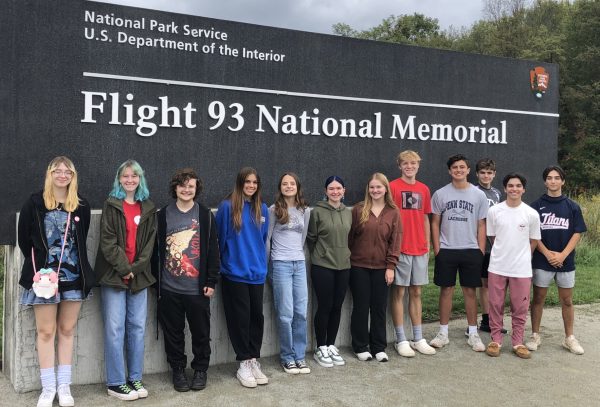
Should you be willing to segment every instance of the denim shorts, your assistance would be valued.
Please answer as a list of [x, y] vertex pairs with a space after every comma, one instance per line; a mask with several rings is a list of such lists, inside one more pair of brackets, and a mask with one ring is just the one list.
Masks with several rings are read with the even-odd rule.
[[24, 289], [21, 296], [20, 304], [26, 306], [48, 304], [57, 304], [63, 301], [84, 301], [83, 290], [71, 290], [63, 292], [59, 292], [58, 295], [52, 297], [48, 299], [41, 297], [36, 296], [33, 289], [26, 290]]

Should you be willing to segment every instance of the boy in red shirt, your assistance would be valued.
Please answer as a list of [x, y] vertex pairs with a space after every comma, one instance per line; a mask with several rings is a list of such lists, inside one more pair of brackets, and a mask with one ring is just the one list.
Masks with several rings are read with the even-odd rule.
[[[397, 158], [397, 163], [401, 173], [401, 177], [391, 182], [390, 186], [393, 198], [400, 212], [403, 226], [403, 236], [399, 261], [395, 270], [395, 276], [392, 291], [392, 316], [396, 332], [397, 340], [394, 346], [396, 350], [402, 357], [415, 357], [414, 349], [423, 354], [431, 355], [436, 353], [435, 349], [429, 345], [422, 335], [422, 315], [421, 286], [428, 284], [428, 264], [430, 241], [430, 232], [429, 215], [431, 211], [431, 198], [429, 188], [424, 184], [416, 180], [416, 177], [421, 159], [417, 153], [411, 150], [407, 150], [400, 153]], [[403, 327], [403, 299], [406, 287], [408, 287], [409, 299], [409, 313], [413, 327], [413, 341], [408, 341], [405, 335]]]

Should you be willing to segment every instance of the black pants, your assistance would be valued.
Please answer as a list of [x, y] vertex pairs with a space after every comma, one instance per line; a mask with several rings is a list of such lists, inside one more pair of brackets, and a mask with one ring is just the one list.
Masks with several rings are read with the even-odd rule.
[[[350, 287], [353, 298], [353, 309], [351, 319], [351, 326], [352, 346], [355, 353], [369, 351], [373, 354], [383, 352], [387, 344], [386, 339], [386, 316], [388, 292], [388, 286], [385, 281], [385, 269], [369, 269], [356, 267], [352, 267], [350, 274]], [[369, 328], [369, 313], [370, 315], [370, 331]]]
[[236, 354], [236, 360], [241, 361], [254, 358], [259, 358], [262, 341], [264, 324], [263, 309], [263, 298], [264, 284], [251, 284], [236, 282], [229, 280], [223, 276], [221, 280], [222, 296], [229, 337]]
[[168, 363], [173, 368], [187, 366], [187, 359], [185, 353], [185, 319], [187, 318], [192, 340], [192, 350], [194, 357], [190, 366], [195, 370], [207, 371], [211, 354], [210, 343], [210, 299], [202, 295], [186, 295], [162, 290], [158, 306], [159, 319], [163, 329], [165, 348]]
[[317, 297], [317, 309], [314, 319], [314, 324], [317, 346], [326, 346], [333, 345], [335, 342], [340, 322], [342, 305], [346, 294], [350, 274], [348, 269], [342, 270], [335, 270], [312, 264], [311, 271], [312, 284]]

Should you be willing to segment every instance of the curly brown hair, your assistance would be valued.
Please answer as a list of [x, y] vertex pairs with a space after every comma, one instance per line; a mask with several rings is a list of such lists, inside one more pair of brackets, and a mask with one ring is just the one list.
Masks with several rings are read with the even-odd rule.
[[195, 200], [202, 191], [203, 189], [203, 183], [196, 173], [193, 169], [188, 167], [188, 168], [179, 169], [172, 177], [169, 186], [170, 191], [171, 195], [174, 199], [178, 199], [177, 198], [176, 190], [177, 186], [183, 186], [187, 182], [192, 179], [196, 179], [196, 191], [194, 197]]

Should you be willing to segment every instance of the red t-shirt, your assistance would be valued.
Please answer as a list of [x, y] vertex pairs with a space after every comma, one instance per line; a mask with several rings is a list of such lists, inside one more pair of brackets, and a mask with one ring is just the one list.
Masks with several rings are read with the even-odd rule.
[[400, 211], [403, 227], [403, 234], [401, 248], [401, 252], [408, 255], [419, 256], [423, 255], [429, 252], [425, 236], [424, 215], [431, 214], [431, 198], [429, 188], [424, 184], [418, 181], [414, 184], [409, 184], [398, 178], [390, 183], [390, 186], [393, 198]]
[[123, 201], [123, 208], [126, 224], [126, 241], [125, 252], [130, 264], [134, 262], [136, 251], [136, 240], [137, 228], [140, 220], [141, 210], [141, 206], [139, 202], [136, 202], [132, 204]]

